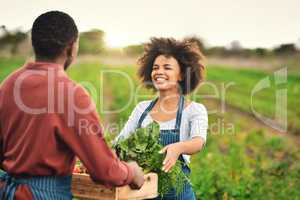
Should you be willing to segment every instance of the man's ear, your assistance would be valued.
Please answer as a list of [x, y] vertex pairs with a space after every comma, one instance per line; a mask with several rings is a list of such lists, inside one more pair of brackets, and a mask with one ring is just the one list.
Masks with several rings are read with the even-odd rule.
[[72, 42], [67, 46], [66, 51], [66, 55], [69, 57], [71, 57], [73, 53], [74, 49], [73, 45], [74, 47], [74, 42]]
[[69, 49], [67, 53], [68, 53], [67, 55], [71, 57], [76, 57], [78, 53], [79, 45], [79, 37], [77, 37], [77, 39], [71, 42], [70, 43], [68, 46]]

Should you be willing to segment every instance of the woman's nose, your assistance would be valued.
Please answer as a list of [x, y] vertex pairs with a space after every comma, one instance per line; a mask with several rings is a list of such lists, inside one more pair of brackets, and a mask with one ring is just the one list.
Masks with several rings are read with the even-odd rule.
[[164, 73], [164, 69], [162, 68], [160, 68], [157, 70], [157, 74], [163, 74]]

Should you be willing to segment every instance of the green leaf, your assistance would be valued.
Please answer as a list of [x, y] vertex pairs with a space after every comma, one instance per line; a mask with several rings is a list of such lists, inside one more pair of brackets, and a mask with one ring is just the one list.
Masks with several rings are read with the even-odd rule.
[[164, 155], [158, 153], [163, 146], [159, 142], [159, 137], [160, 131], [158, 123], [153, 123], [145, 128], [139, 128], [132, 134], [127, 138], [118, 142], [114, 147], [116, 151], [120, 158], [125, 161], [134, 160], [143, 168], [145, 172], [153, 172], [157, 173], [159, 178], [158, 187], [159, 194], [163, 196], [166, 193], [173, 188], [177, 191], [177, 195], [182, 191], [185, 183], [190, 181], [188, 177], [183, 173], [182, 169], [182, 165], [180, 161], [177, 161], [175, 165], [169, 173], [162, 172], [162, 163], [164, 159]]

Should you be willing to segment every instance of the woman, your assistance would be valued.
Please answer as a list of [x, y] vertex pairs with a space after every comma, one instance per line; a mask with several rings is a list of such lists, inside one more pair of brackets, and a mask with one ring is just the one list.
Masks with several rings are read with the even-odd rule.
[[[188, 101], [183, 97], [193, 91], [203, 79], [204, 67], [201, 63], [203, 59], [198, 48], [197, 51], [193, 45], [187, 41], [182, 42], [171, 38], [152, 38], [150, 42], [145, 47], [145, 53], [139, 60], [140, 68], [138, 74], [144, 85], [148, 88], [152, 88], [158, 92], [158, 97], [151, 101], [144, 101], [139, 103], [135, 108], [125, 126], [116, 140], [128, 137], [136, 129], [140, 127], [145, 127], [154, 121], [158, 122], [160, 126], [160, 142], [164, 147], [160, 153], [166, 154], [163, 164], [163, 170], [168, 173], [179, 158], [183, 163], [182, 170], [187, 174], [191, 173], [188, 165], [190, 160], [190, 155], [197, 153], [201, 150], [206, 140], [207, 128], [207, 113], [205, 107], [201, 104], [192, 101]], [[176, 191], [172, 190], [162, 197], [156, 198], [165, 200], [172, 199], [179, 199], [192, 200], [196, 198], [190, 184], [186, 183], [182, 193], [176, 196]]]

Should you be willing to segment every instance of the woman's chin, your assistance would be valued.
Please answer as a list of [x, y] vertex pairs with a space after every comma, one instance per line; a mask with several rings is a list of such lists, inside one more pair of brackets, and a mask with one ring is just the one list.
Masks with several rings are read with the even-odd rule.
[[164, 92], [173, 90], [173, 87], [165, 86], [160, 86], [162, 85], [159, 86], [155, 85], [156, 90], [159, 92]]
[[169, 88], [167, 84], [154, 84], [154, 88], [155, 86], [156, 90], [161, 91], [169, 90], [167, 89]]

